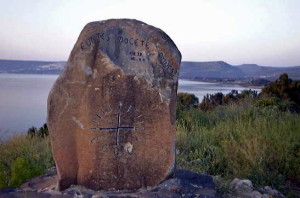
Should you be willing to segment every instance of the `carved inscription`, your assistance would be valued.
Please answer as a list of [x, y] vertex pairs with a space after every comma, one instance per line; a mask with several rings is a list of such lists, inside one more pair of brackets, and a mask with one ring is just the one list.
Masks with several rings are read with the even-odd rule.
[[103, 41], [101, 42], [105, 41], [103, 42], [109, 42], [111, 39], [109, 35], [105, 33], [97, 33], [91, 36], [86, 40], [81, 43], [81, 49], [84, 50], [91, 46], [91, 44], [95, 44], [100, 42]]
[[137, 47], [146, 47], [146, 49], [149, 49], [150, 43], [145, 41], [145, 40], [138, 39], [134, 38], [128, 38], [124, 36], [119, 36], [118, 39], [120, 43], [122, 43], [130, 45]]
[[[148, 61], [148, 59], [145, 53], [145, 52], [140, 51], [141, 48], [148, 49], [150, 48], [150, 42], [145, 41], [146, 39], [144, 40], [139, 38], [127, 37], [123, 35], [114, 35], [103, 32], [101, 33], [97, 33], [91, 36], [86, 40], [81, 43], [81, 49], [84, 50], [88, 49], [92, 44], [98, 44], [102, 42], [106, 43], [111, 42], [119, 42], [120, 44], [127, 45], [131, 46], [132, 48], [133, 49], [128, 52], [128, 56], [131, 61], [137, 61], [144, 62]], [[173, 77], [177, 75], [178, 74], [178, 70], [171, 65], [170, 64], [168, 60], [164, 55], [163, 53], [159, 53], [158, 58], [163, 67], [164, 72], [169, 76]]]
[[158, 55], [158, 59], [159, 59], [162, 65], [165, 72], [171, 76], [173, 76], [177, 75], [178, 71], [177, 69], [176, 69], [171, 65], [170, 64], [166, 57], [165, 57], [163, 53], [159, 53]]
[[131, 51], [129, 52], [130, 58], [130, 60], [135, 61], [141, 61], [145, 62], [146, 58], [144, 57], [143, 52], [135, 51]]
[[105, 32], [102, 33], [97, 33], [91, 36], [86, 40], [81, 43], [81, 49], [84, 50], [91, 46], [91, 44], [96, 44], [100, 42], [113, 42], [116, 40], [120, 43], [127, 45], [130, 45], [134, 47], [138, 47], [140, 48], [144, 47], [149, 50], [150, 44], [151, 43], [141, 39], [131, 37], [131, 38], [121, 35], [112, 35], [108, 34]]
[[[102, 133], [106, 132], [110, 133], [114, 133], [114, 144], [109, 143], [105, 143], [102, 145], [100, 145], [100, 152], [107, 152], [112, 149], [115, 156], [120, 156], [124, 155], [120, 151], [124, 150], [126, 154], [133, 155], [133, 146], [131, 142], [124, 143], [120, 137], [121, 133], [127, 133], [133, 131], [138, 132], [144, 130], [143, 123], [144, 123], [143, 119], [143, 115], [141, 114], [134, 118], [134, 122], [133, 125], [130, 125], [122, 123], [122, 119], [127, 115], [124, 114], [129, 114], [129, 116], [137, 110], [130, 105], [128, 108], [124, 108], [120, 102], [117, 108], [117, 112], [114, 112], [112, 107], [109, 105], [106, 109], [101, 108], [99, 113], [95, 114], [96, 119], [91, 121], [93, 124], [100, 125], [100, 127], [91, 127], [90, 130], [96, 130], [100, 132], [100, 134], [92, 138], [90, 142], [93, 144], [95, 144], [100, 141], [101, 142]], [[101, 122], [102, 118], [107, 120], [109, 124], [106, 126], [102, 126]], [[137, 139], [134, 141], [138, 141]]]

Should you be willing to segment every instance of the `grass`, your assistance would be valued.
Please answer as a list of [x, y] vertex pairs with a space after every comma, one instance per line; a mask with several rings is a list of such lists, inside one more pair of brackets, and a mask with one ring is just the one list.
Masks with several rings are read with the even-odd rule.
[[54, 164], [51, 151], [49, 139], [48, 137], [43, 138], [36, 136], [16, 135], [9, 139], [10, 140], [0, 142], [0, 189], [2, 188], [17, 187], [21, 184], [28, 179], [38, 175], [42, 174], [49, 168]]
[[[250, 179], [257, 186], [263, 186], [268, 185], [280, 190], [289, 190], [289, 184], [300, 185], [300, 115], [281, 111], [275, 107], [264, 107], [257, 105], [253, 99], [246, 99], [241, 102], [226, 106], [220, 106], [209, 112], [204, 112], [196, 108], [181, 111], [177, 120], [177, 147], [178, 151], [177, 158], [177, 163], [179, 167], [189, 169], [201, 173], [213, 175], [218, 175], [224, 178], [234, 178], [234, 177]], [[32, 129], [35, 133], [26, 136], [24, 135], [15, 136], [9, 140], [4, 142], [0, 142], [0, 188], [17, 187], [27, 179], [42, 174], [50, 167], [54, 165], [48, 136], [39, 133]]]
[[245, 102], [229, 106], [220, 106], [210, 112], [206, 113], [196, 109], [184, 112], [178, 120], [177, 125], [177, 148], [179, 151], [177, 158], [177, 162], [179, 167], [193, 170], [198, 172], [232, 178], [235, 177], [250, 179], [255, 184], [259, 186], [268, 185], [276, 188], [282, 190], [286, 188], [289, 181], [300, 185], [300, 115], [287, 112], [282, 112], [275, 108], [259, 108], [253, 105], [253, 101], [243, 101]]

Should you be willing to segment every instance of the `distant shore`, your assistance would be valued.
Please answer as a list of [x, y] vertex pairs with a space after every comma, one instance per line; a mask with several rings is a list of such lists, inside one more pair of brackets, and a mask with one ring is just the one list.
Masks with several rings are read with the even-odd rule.
[[182, 78], [178, 80], [185, 80], [199, 82], [213, 83], [218, 84], [236, 85], [237, 85], [250, 89], [261, 89], [265, 86], [263, 85], [254, 85], [249, 82], [239, 81], [226, 81], [220, 80], [204, 79], [182, 79]]

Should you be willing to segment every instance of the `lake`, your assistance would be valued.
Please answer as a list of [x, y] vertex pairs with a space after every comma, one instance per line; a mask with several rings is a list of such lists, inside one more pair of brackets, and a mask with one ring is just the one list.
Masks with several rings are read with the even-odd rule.
[[45, 75], [23, 74], [0, 74], [0, 134], [0, 138], [6, 136], [10, 133], [22, 132], [27, 131], [28, 128], [34, 125], [40, 127], [46, 120], [46, 112], [47, 100], [48, 94], [54, 82], [58, 76], [56, 75]]
[[[0, 139], [3, 139], [14, 133], [26, 132], [29, 127], [33, 126], [40, 127], [46, 122], [47, 102], [48, 94], [58, 75], [47, 75], [25, 74], [0, 74]], [[199, 82], [184, 80], [179, 80], [179, 88], [178, 92], [194, 93], [198, 97], [200, 102], [204, 95], [220, 92], [224, 93], [228, 93], [233, 89], [240, 91], [246, 89], [238, 85], [230, 85], [214, 83]]]
[[[208, 94], [212, 94], [216, 93], [221, 92], [224, 94], [231, 92], [231, 90], [236, 90], [240, 92], [241, 91], [246, 89], [250, 89], [251, 88], [246, 88], [239, 85], [231, 84], [213, 83], [203, 82], [184, 80], [179, 80], [179, 83], [178, 92], [182, 92], [191, 93], [195, 94], [199, 99], [199, 102], [201, 102], [204, 96], [205, 96]], [[255, 90], [259, 92], [262, 90], [260, 89], [253, 89], [251, 90]]]

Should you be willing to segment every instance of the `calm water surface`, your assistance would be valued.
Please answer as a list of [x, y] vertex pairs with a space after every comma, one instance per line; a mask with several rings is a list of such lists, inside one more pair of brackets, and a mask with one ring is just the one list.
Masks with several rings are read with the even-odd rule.
[[21, 132], [25, 132], [29, 127], [34, 126], [40, 127], [46, 120], [46, 112], [47, 100], [48, 94], [54, 82], [58, 76], [56, 75], [45, 75], [23, 74], [0, 74], [0, 138], [12, 133]]
[[[43, 125], [46, 121], [47, 98], [50, 90], [58, 75], [46, 75], [24, 74], [0, 74], [0, 139], [3, 139], [14, 133], [26, 132], [29, 127], [34, 126], [39, 127]], [[238, 85], [228, 85], [212, 83], [190, 81], [184, 80], [179, 80], [179, 88], [178, 92], [194, 93], [199, 99], [201, 101], [204, 95], [219, 92], [228, 93], [233, 89], [240, 90], [244, 90], [244, 88]]]
[[[248, 88], [243, 87], [239, 85], [226, 84], [216, 83], [200, 82], [184, 80], [179, 80], [179, 85], [178, 92], [182, 92], [191, 93], [195, 94], [199, 99], [199, 102], [201, 102], [204, 96], [205, 96], [208, 94], [212, 94], [216, 93], [221, 92], [224, 94], [231, 92], [231, 90], [235, 90], [239, 91], [239, 92]], [[259, 92], [262, 90], [260, 89], [253, 89], [251, 90], [255, 90]]]

